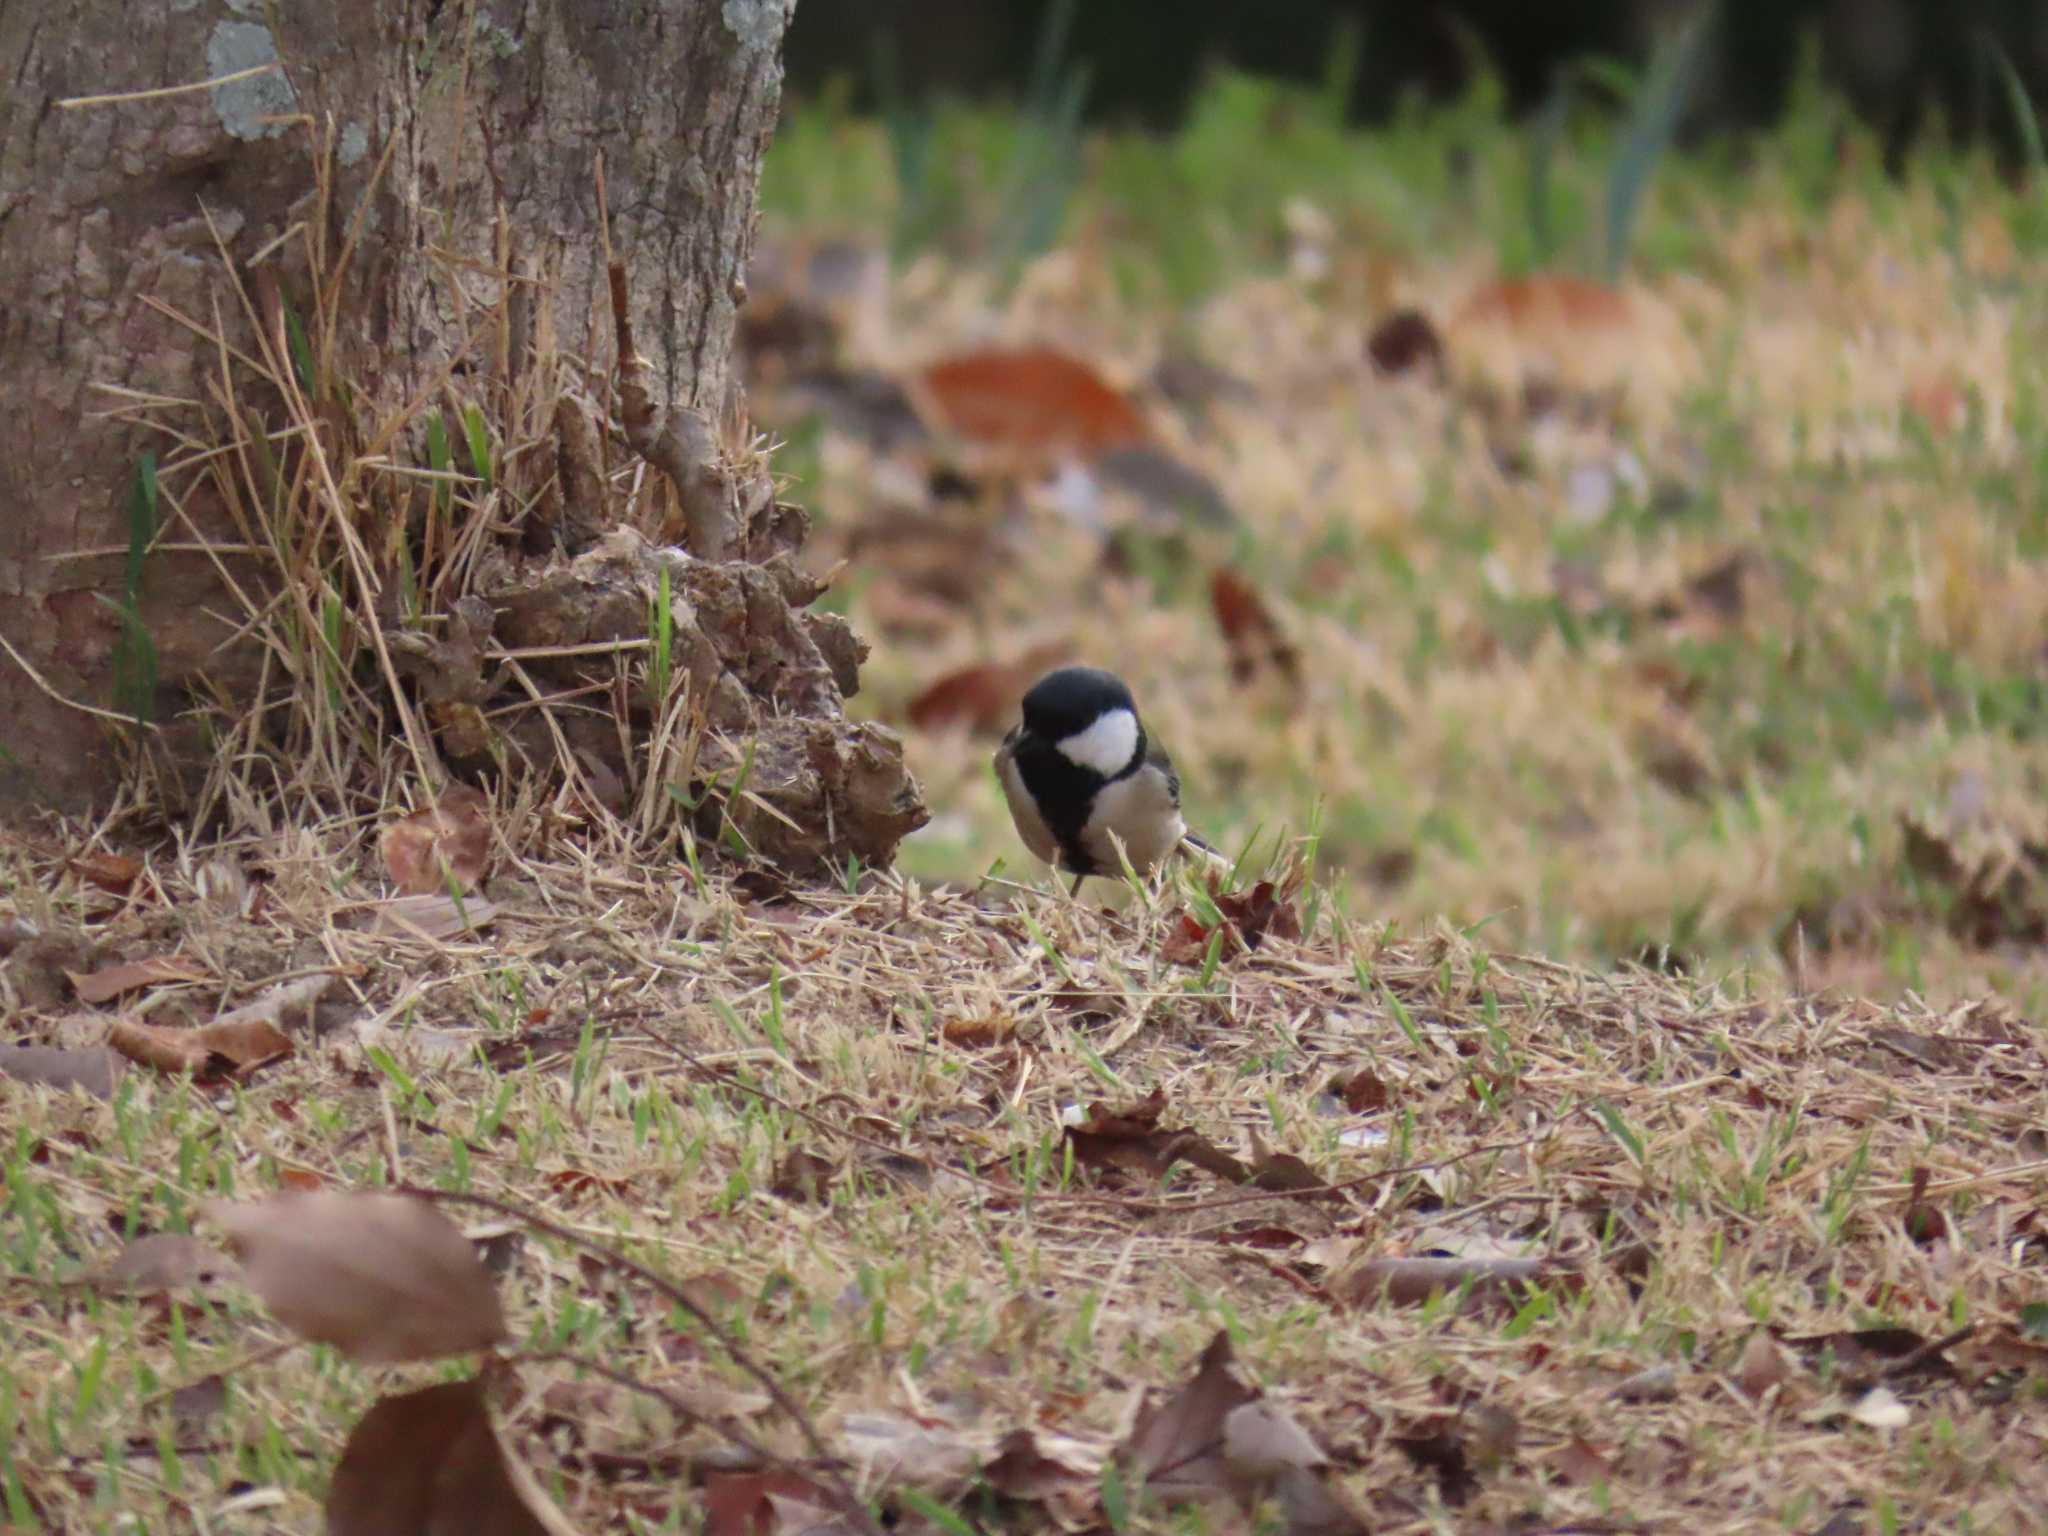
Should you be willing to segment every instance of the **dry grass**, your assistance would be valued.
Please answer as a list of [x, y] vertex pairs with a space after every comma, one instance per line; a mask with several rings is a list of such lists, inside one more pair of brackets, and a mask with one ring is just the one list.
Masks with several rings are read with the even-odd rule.
[[[112, 1103], [10, 1085], [0, 1459], [12, 1520], [27, 1529], [308, 1529], [347, 1426], [406, 1373], [354, 1369], [309, 1346], [258, 1356], [278, 1331], [239, 1290], [127, 1299], [76, 1285], [134, 1232], [183, 1228], [198, 1201], [308, 1181], [362, 1188], [399, 1180], [504, 1198], [630, 1253], [714, 1301], [836, 1445], [908, 1417], [981, 1447], [1020, 1425], [1108, 1443], [1136, 1385], [1178, 1382], [1218, 1326], [1336, 1460], [1340, 1485], [1375, 1530], [1608, 1527], [1814, 1530], [1845, 1509], [1866, 1529], [2020, 1529], [2047, 1502], [2048, 1348], [2037, 1294], [2048, 1174], [2039, 1032], [1988, 1005], [1935, 1014], [1858, 1004], [1760, 1002], [1641, 972], [1598, 976], [1537, 959], [1487, 955], [1456, 934], [1389, 943], [1310, 897], [1307, 934], [1201, 966], [1161, 958], [1188, 892], [1110, 912], [1041, 892], [934, 890], [892, 876], [778, 897], [714, 870], [701, 885], [574, 845], [534, 858], [536, 817], [504, 822], [494, 919], [474, 942], [419, 942], [355, 926], [379, 888], [347, 826], [302, 829], [216, 851], [255, 883], [248, 916], [195, 895], [196, 855], [157, 854], [119, 903], [66, 870], [75, 845], [14, 845], [4, 905], [47, 932], [84, 926], [103, 958], [179, 951], [213, 979], [153, 990], [128, 1013], [204, 1020], [281, 976], [326, 967], [335, 980], [313, 1020], [289, 1020], [298, 1053], [241, 1085], [206, 1088], [131, 1071]], [[586, 1530], [695, 1528], [716, 1439], [677, 1428], [667, 1410], [560, 1365], [529, 1365], [510, 1415], [521, 1443]], [[774, 1450], [801, 1457], [801, 1441], [687, 1320], [556, 1242], [493, 1243], [515, 1336], [528, 1350], [580, 1352], [739, 1421]], [[1248, 1157], [1258, 1141], [1301, 1158], [1335, 1191], [1269, 1194], [1177, 1164], [1165, 1179], [1068, 1163], [1061, 1135], [1081, 1105], [1133, 1103], [1158, 1088], [1176, 1125]], [[1547, 1289], [1408, 1305], [1343, 1302], [1362, 1259], [1431, 1254], [1554, 1259]], [[69, 1008], [35, 1026], [48, 1038], [88, 1039], [112, 1011]], [[1960, 1339], [1936, 1359], [1900, 1362], [1912, 1340], [1847, 1334], [1877, 1326]], [[19, 995], [48, 945], [15, 949], [7, 980]], [[164, 1394], [224, 1375], [218, 1410]], [[1031, 1506], [1003, 1517], [968, 1495], [966, 1518], [1042, 1524]], [[1175, 1517], [1141, 1508], [1126, 1523], [1164, 1529]], [[1647, 1401], [1612, 1393], [1648, 1369]]]
[[[1491, 919], [1487, 940], [1599, 965], [1664, 952], [1696, 973], [1952, 1004], [1993, 990], [2040, 1011], [2038, 849], [2027, 807], [2048, 784], [2040, 638], [2048, 580], [2040, 518], [2048, 443], [2042, 248], [2015, 238], [2027, 210], [1980, 168], [1930, 158], [1899, 185], [1830, 162], [1823, 192], [1799, 186], [1788, 145], [1760, 144], [1739, 183], [1672, 165], [1643, 239], [1686, 253], [1630, 279], [1633, 327], [1529, 338], [1466, 306], [1501, 267], [1489, 221], [1516, 207], [1517, 134], [1506, 124], [1473, 144], [1469, 186], [1400, 227], [1366, 175], [1297, 195], [1316, 173], [1285, 141], [1241, 152], [1266, 167], [1279, 216], [1234, 220], [1240, 259], [1184, 307], [1146, 288], [1157, 246], [1223, 219], [1199, 198], [1146, 226], [1119, 203], [1115, 139], [1076, 200], [1073, 237], [1006, 292], [974, 264], [928, 256], [835, 294], [841, 362], [891, 375], [972, 345], [1063, 345], [1136, 390], [1169, 444], [1216, 481], [1242, 529], [1136, 541], [1136, 561], [1105, 570], [1100, 541], [1037, 498], [1026, 516], [988, 502], [922, 542], [975, 550], [971, 598], [905, 603], [922, 483], [838, 427], [776, 418], [800, 450], [781, 459], [827, 524], [818, 559], [854, 549], [847, 611], [878, 644], [863, 707], [892, 722], [934, 677], [1050, 643], [1121, 667], [1183, 770], [1195, 815], [1226, 841], [1321, 816], [1324, 858], [1351, 911], [1416, 927]], [[978, 738], [916, 733], [911, 743], [938, 817], [904, 848], [905, 867], [927, 878], [968, 878], [1018, 854]], [[1236, 685], [1206, 599], [1206, 569], [1227, 561], [1259, 585], [1308, 660], [1303, 689]], [[1968, 897], [1914, 856], [1906, 823], [1954, 802], [1977, 835], [2027, 854], [2004, 924], [1959, 921]], [[1362, 339], [1402, 304], [1435, 316], [1454, 363], [1450, 384], [1376, 375]], [[1160, 361], [1193, 355], [1234, 375], [1245, 390], [1193, 411], [1149, 384]], [[1728, 609], [1688, 601], [1687, 583], [1739, 556], [1748, 563]], [[852, 218], [783, 225], [785, 241], [867, 238]], [[1392, 156], [1391, 135], [1354, 135], [1342, 149], [1362, 169]], [[836, 127], [847, 164], [880, 133], [847, 122]], [[1549, 378], [1555, 409], [1526, 409], [1519, 385]]]
[[[299, 360], [280, 310], [249, 294], [261, 359], [223, 362], [215, 414], [166, 467], [245, 507], [252, 547], [280, 499], [304, 542], [261, 557], [310, 576], [279, 608], [251, 603], [271, 660], [203, 802], [222, 811], [217, 839], [130, 847], [143, 867], [110, 882], [104, 829], [43, 827], [0, 848], [0, 999], [13, 1038], [85, 1047], [117, 1019], [200, 1024], [286, 980], [328, 980], [282, 1062], [200, 1085], [131, 1068], [106, 1100], [8, 1081], [0, 1287], [0, 1521], [28, 1530], [310, 1530], [349, 1426], [394, 1386], [448, 1371], [368, 1371], [287, 1339], [232, 1282], [127, 1296], [90, 1281], [128, 1237], [190, 1228], [199, 1201], [292, 1187], [412, 1184], [506, 1201], [648, 1264], [718, 1312], [904, 1526], [1042, 1529], [1052, 1516], [855, 1453], [925, 1438], [974, 1462], [1020, 1425], [1105, 1453], [1127, 1429], [1134, 1388], [1180, 1382], [1219, 1327], [1333, 1459], [1336, 1484], [1374, 1531], [2025, 1529], [2048, 1504], [2048, 1149], [2041, 1028], [1973, 990], [2033, 973], [2000, 923], [2028, 910], [2042, 738], [1982, 711], [2038, 643], [2039, 317], [2018, 300], [2036, 266], [1918, 191], [1875, 220], [1846, 196], [1809, 221], [1770, 185], [1738, 212], [1700, 219], [1698, 273], [1638, 284], [1657, 345], [1572, 360], [1629, 374], [1620, 409], [1536, 420], [1464, 372], [1449, 390], [1373, 379], [1359, 355], [1364, 319], [1397, 299], [1449, 316], [1494, 262], [1470, 237], [1350, 264], [1357, 228], [1285, 277], [1236, 275], [1182, 318], [1126, 302], [1106, 220], [1034, 267], [1013, 296], [937, 261], [866, 292], [847, 318], [850, 357], [891, 371], [967, 339], [1058, 341], [1131, 381], [1189, 339], [1252, 386], [1204, 427], [1161, 425], [1228, 493], [1246, 537], [1101, 573], [1099, 540], [1027, 507], [970, 603], [909, 611], [873, 561], [841, 582], [856, 625], [882, 638], [863, 699], [885, 718], [945, 668], [1054, 641], [1120, 664], [1185, 769], [1197, 818], [1227, 841], [1260, 825], [1280, 867], [1320, 813], [1301, 938], [1172, 959], [1211, 897], [1183, 886], [1096, 906], [974, 875], [1016, 852], [976, 739], [918, 736], [911, 754], [940, 818], [896, 871], [800, 890], [687, 838], [685, 862], [527, 782], [496, 802], [496, 872], [452, 941], [390, 928], [374, 833], [431, 774], [419, 725], [387, 717], [384, 595], [424, 582], [438, 613], [469, 589], [473, 537], [548, 479], [506, 493], [503, 467], [546, 436], [576, 360], [438, 395], [448, 423], [484, 408], [493, 469], [417, 443], [428, 402], [328, 431], [336, 359]], [[476, 1226], [527, 1361], [506, 1412], [522, 1450], [585, 1530], [695, 1529], [731, 1446], [673, 1411], [729, 1416], [776, 1455], [801, 1461], [806, 1437], [700, 1327], [586, 1252], [494, 1219]], [[1227, 557], [1261, 585], [1307, 659], [1305, 692], [1236, 687], [1191, 573]], [[865, 449], [825, 436], [818, 554], [905, 511]], [[1271, 1529], [1271, 1514], [1126, 1507], [1104, 1484], [1063, 1507], [1082, 1528]], [[1157, 1092], [1198, 1167], [1144, 1137], [1118, 1162], [1068, 1129]], [[170, 953], [206, 975], [86, 1008], [64, 972]], [[1624, 477], [1624, 452], [1673, 497], [1618, 495], [1597, 519], [1574, 511], [1574, 476]], [[1739, 549], [1760, 557], [1731, 612], [1692, 600], [1685, 583]], [[1601, 960], [1673, 945], [1702, 975], [1582, 968], [1518, 951]], [[1402, 1259], [1463, 1265], [1470, 1293], [1415, 1297]], [[1206, 1147], [1279, 1175], [1297, 1158], [1321, 1183], [1258, 1188]], [[1843, 1003], [1813, 985], [1847, 976], [1914, 997]], [[562, 1361], [567, 1353], [660, 1389], [665, 1403]], [[394, 527], [435, 529], [406, 578]], [[604, 469], [609, 491], [648, 512], [631, 469]], [[242, 410], [252, 379], [277, 421]], [[1534, 1258], [1536, 1290], [1500, 1279]]]

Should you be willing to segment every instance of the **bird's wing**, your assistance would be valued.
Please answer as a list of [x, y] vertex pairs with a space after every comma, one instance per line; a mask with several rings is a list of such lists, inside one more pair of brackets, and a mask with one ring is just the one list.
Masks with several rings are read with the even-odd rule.
[[1024, 782], [1016, 762], [1016, 751], [1021, 731], [1019, 726], [1007, 734], [994, 754], [993, 764], [1014, 824], [1021, 838], [1034, 855], [1049, 863], [1058, 864], [1060, 856], [1058, 840], [1046, 823]]
[[[1181, 803], [1181, 782], [1166, 750], [1157, 740], [1148, 736], [1146, 761], [1164, 774], [1173, 804], [1178, 809]], [[1180, 841], [1182, 846], [1204, 855], [1218, 863], [1228, 865], [1229, 859], [1204, 839], [1191, 831], [1184, 830]]]
[[1167, 751], [1159, 741], [1148, 733], [1145, 762], [1165, 776], [1169, 792], [1174, 805], [1179, 807], [1181, 799], [1181, 781]]

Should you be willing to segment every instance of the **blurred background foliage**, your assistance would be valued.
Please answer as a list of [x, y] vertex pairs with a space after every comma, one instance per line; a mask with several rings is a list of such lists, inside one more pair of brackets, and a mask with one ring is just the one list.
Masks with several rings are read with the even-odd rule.
[[[832, 598], [876, 644], [857, 707], [904, 728], [938, 816], [902, 856], [924, 878], [1033, 877], [1001, 812], [986, 754], [1033, 671], [1068, 655], [1120, 667], [1185, 770], [1197, 822], [1236, 842], [1308, 832], [1346, 910], [1413, 930], [1443, 919], [1505, 945], [1730, 976], [1733, 984], [2043, 1000], [2048, 898], [2048, 178], [2035, 103], [2048, 98], [2048, 6], [1860, 0], [1760, 5], [1113, 4], [810, 0], [791, 31], [788, 104], [764, 175], [764, 230], [741, 332], [754, 417], [782, 442], [775, 463], [818, 522], [818, 562], [844, 561]], [[990, 439], [990, 404], [1033, 426]]]
[[[1220, 67], [1302, 85], [1327, 80], [1333, 56], [1351, 53], [1339, 110], [1348, 125], [1384, 124], [1420, 103], [1456, 99], [1482, 74], [1495, 75], [1512, 114], [1530, 113], [1548, 100], [1558, 71], [1589, 57], [1641, 60], [1696, 7], [1687, 0], [1269, 0], [1176, 0], [1173, 4], [1096, 2], [1072, 7], [1070, 47], [1089, 63], [1088, 122], [1167, 131], [1182, 126], [1211, 72]], [[1988, 138], [2012, 155], [2021, 147], [1980, 39], [1993, 38], [2037, 95], [2048, 78], [2048, 17], [2037, 0], [1742, 0], [1726, 6], [1692, 109], [1697, 132], [1766, 128], [1784, 115], [1804, 47], [1817, 46], [1821, 76], [1897, 155], [1917, 132], [1937, 129], [1964, 143]], [[786, 58], [791, 86], [807, 96], [843, 79], [856, 111], [877, 111], [895, 92], [986, 99], [1023, 97], [1057, 0], [803, 0], [789, 35]]]

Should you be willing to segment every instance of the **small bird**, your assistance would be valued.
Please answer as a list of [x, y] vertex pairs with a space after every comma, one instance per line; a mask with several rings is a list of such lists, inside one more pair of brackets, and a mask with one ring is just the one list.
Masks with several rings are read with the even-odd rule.
[[1147, 735], [1127, 684], [1107, 670], [1078, 666], [1058, 669], [1041, 678], [1022, 697], [1022, 723], [1004, 736], [993, 763], [1018, 832], [1035, 856], [1074, 874], [1073, 895], [1087, 877], [1113, 874], [1120, 867], [1111, 834], [1120, 839], [1132, 869], [1144, 876], [1184, 843], [1214, 859], [1221, 856], [1187, 830], [1181, 811], [1179, 778], [1166, 751]]

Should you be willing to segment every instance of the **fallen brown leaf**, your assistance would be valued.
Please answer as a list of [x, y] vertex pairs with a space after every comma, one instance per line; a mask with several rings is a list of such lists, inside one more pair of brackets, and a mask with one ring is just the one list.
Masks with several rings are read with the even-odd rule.
[[1772, 1389], [1780, 1386], [1790, 1378], [1786, 1357], [1767, 1331], [1757, 1330], [1747, 1341], [1736, 1367], [1735, 1383], [1744, 1394], [1754, 1400], [1760, 1400]]
[[1126, 398], [1084, 362], [1049, 348], [993, 349], [959, 355], [929, 367], [916, 381], [912, 395], [942, 429], [982, 446], [1041, 454], [1077, 451], [1091, 456], [1121, 445], [1146, 441], [1150, 437], [1142, 417]]
[[1203, 1499], [1226, 1494], [1246, 1509], [1268, 1495], [1281, 1503], [1289, 1536], [1363, 1536], [1365, 1527], [1329, 1487], [1326, 1478], [1327, 1457], [1283, 1407], [1271, 1400], [1237, 1368], [1227, 1331], [1218, 1331], [1205, 1350], [1193, 1379], [1168, 1397], [1149, 1392], [1140, 1405], [1132, 1430], [1117, 1455], [1148, 1495], [1167, 1500]]
[[705, 1271], [689, 1277], [680, 1282], [679, 1289], [700, 1308], [716, 1316], [745, 1304], [751, 1294], [733, 1276], [721, 1271]]
[[433, 1536], [445, 1532], [489, 1532], [496, 1536], [574, 1536], [574, 1528], [508, 1454], [491, 1419], [480, 1380], [472, 1377], [378, 1400], [352, 1430], [331, 1480], [325, 1510], [327, 1536]]
[[1850, 1385], [1867, 1385], [1881, 1378], [1915, 1374], [1954, 1376], [1955, 1368], [1946, 1357], [1946, 1349], [1962, 1342], [1968, 1333], [1930, 1341], [1914, 1330], [1901, 1327], [1880, 1327], [1787, 1337], [1783, 1342], [1816, 1368], [1824, 1357], [1831, 1357], [1838, 1379]]
[[[1223, 922], [1247, 951], [1256, 951], [1269, 935], [1296, 942], [1303, 936], [1292, 892], [1269, 880], [1257, 882], [1249, 891], [1211, 894]], [[1160, 949], [1162, 957], [1172, 963], [1198, 963], [1206, 961], [1208, 946], [1215, 930], [1202, 924], [1192, 913], [1183, 912], [1175, 929]]]
[[1257, 1401], [1260, 1393], [1238, 1373], [1228, 1333], [1220, 1330], [1205, 1349], [1194, 1377], [1168, 1397], [1148, 1393], [1119, 1455], [1150, 1493], [1164, 1498], [1225, 1492], [1233, 1486], [1224, 1458], [1224, 1424], [1232, 1411]]
[[1004, 1013], [993, 1013], [976, 1018], [947, 1020], [942, 1026], [942, 1036], [947, 1043], [969, 1049], [983, 1049], [1003, 1043], [1015, 1035], [1016, 1019]]
[[1342, 1098], [1347, 1108], [1358, 1115], [1385, 1109], [1389, 1101], [1389, 1090], [1384, 1080], [1368, 1068], [1361, 1069], [1347, 1078], [1338, 1080], [1331, 1086]]
[[459, 902], [449, 894], [404, 896], [369, 904], [370, 931], [379, 935], [437, 940], [479, 930], [495, 919], [497, 907], [483, 897], [471, 896]]
[[1390, 1437], [1391, 1443], [1419, 1468], [1435, 1475], [1440, 1496], [1447, 1507], [1458, 1508], [1468, 1501], [1479, 1487], [1460, 1422], [1448, 1416], [1438, 1416], [1410, 1433]]
[[167, 1073], [203, 1075], [230, 1070], [236, 1077], [245, 1077], [259, 1067], [292, 1053], [292, 1042], [270, 1025], [259, 1020], [219, 1023], [196, 1028], [154, 1025], [118, 1019], [108, 1028], [107, 1045], [132, 1061]]
[[1327, 1182], [1323, 1176], [1299, 1157], [1266, 1146], [1255, 1127], [1251, 1133], [1253, 1155], [1250, 1181], [1256, 1188], [1279, 1192], [1300, 1192], [1323, 1189]]
[[983, 734], [1001, 733], [1017, 713], [1021, 696], [1036, 679], [1066, 656], [1070, 648], [1062, 644], [1035, 647], [1013, 661], [975, 664], [947, 672], [926, 686], [907, 704], [906, 715], [912, 725], [922, 730], [936, 730], [957, 724]]
[[261, 1019], [250, 1018], [238, 1020], [221, 1020], [199, 1027], [195, 1032], [211, 1053], [232, 1063], [238, 1076], [245, 1076], [259, 1066], [292, 1054], [292, 1041], [271, 1024]]
[[142, 862], [128, 856], [103, 850], [90, 850], [70, 860], [70, 869], [84, 881], [112, 895], [126, 895], [144, 868]]
[[822, 1203], [829, 1197], [830, 1185], [838, 1175], [839, 1165], [830, 1159], [800, 1146], [790, 1151], [776, 1167], [771, 1184], [771, 1192], [784, 1199], [797, 1202]]
[[1102, 1455], [1077, 1443], [1043, 1435], [1027, 1427], [1009, 1432], [997, 1444], [995, 1456], [981, 1467], [982, 1478], [998, 1493], [1010, 1498], [1042, 1501], [1067, 1491], [1084, 1491], [1092, 1496], [1100, 1475]]
[[170, 1405], [173, 1417], [182, 1430], [196, 1431], [215, 1415], [225, 1411], [228, 1397], [227, 1378], [220, 1374], [211, 1374], [173, 1391], [170, 1396]]
[[472, 1245], [446, 1217], [427, 1203], [400, 1194], [337, 1192], [280, 1195], [247, 1203], [208, 1201], [200, 1209], [227, 1234], [230, 1249], [243, 1264], [247, 1283], [283, 1323], [308, 1339], [329, 1344], [360, 1363], [387, 1363], [434, 1358], [488, 1348], [508, 1336], [498, 1297]]
[[1169, 964], [1205, 964], [1209, 945], [1216, 930], [1205, 926], [1190, 912], [1183, 911], [1180, 915], [1172, 931], [1161, 945], [1160, 957]]
[[207, 1069], [212, 1055], [192, 1029], [116, 1020], [110, 1027], [107, 1040], [109, 1046], [131, 1061], [171, 1074], [201, 1074]]
[[1301, 680], [1301, 657], [1298, 648], [1286, 637], [1261, 593], [1229, 566], [1217, 566], [1210, 579], [1211, 608], [1228, 649], [1232, 679], [1242, 686], [1252, 681], [1263, 667], [1269, 665], [1293, 686]]
[[179, 982], [189, 983], [207, 980], [208, 972], [195, 961], [175, 954], [104, 966], [88, 974], [66, 973], [78, 998], [87, 1004], [98, 1004], [151, 985]]
[[1565, 1482], [1581, 1486], [1588, 1486], [1611, 1483], [1614, 1479], [1614, 1467], [1590, 1442], [1579, 1436], [1575, 1436], [1547, 1458], [1551, 1466]]
[[490, 800], [473, 786], [457, 784], [444, 791], [433, 804], [386, 826], [379, 843], [388, 872], [403, 893], [418, 896], [447, 892], [452, 881], [459, 890], [473, 890], [488, 869], [491, 847]]
[[1251, 1172], [1238, 1160], [1193, 1131], [1162, 1128], [1158, 1122], [1166, 1107], [1164, 1088], [1157, 1088], [1145, 1099], [1119, 1109], [1095, 1103], [1086, 1122], [1066, 1129], [1066, 1139], [1077, 1165], [1093, 1169], [1117, 1168], [1159, 1178], [1177, 1161], [1188, 1161], [1236, 1184], [1248, 1181]]
[[833, 1519], [829, 1494], [794, 1472], [774, 1470], [762, 1472], [712, 1472], [704, 1484], [704, 1536], [780, 1536], [784, 1532], [801, 1531], [827, 1526]]
[[1401, 309], [1390, 314], [1373, 329], [1366, 342], [1366, 355], [1380, 372], [1392, 375], [1404, 374], [1426, 364], [1432, 373], [1440, 373], [1444, 366], [1445, 350], [1441, 336], [1427, 315], [1416, 309]]

